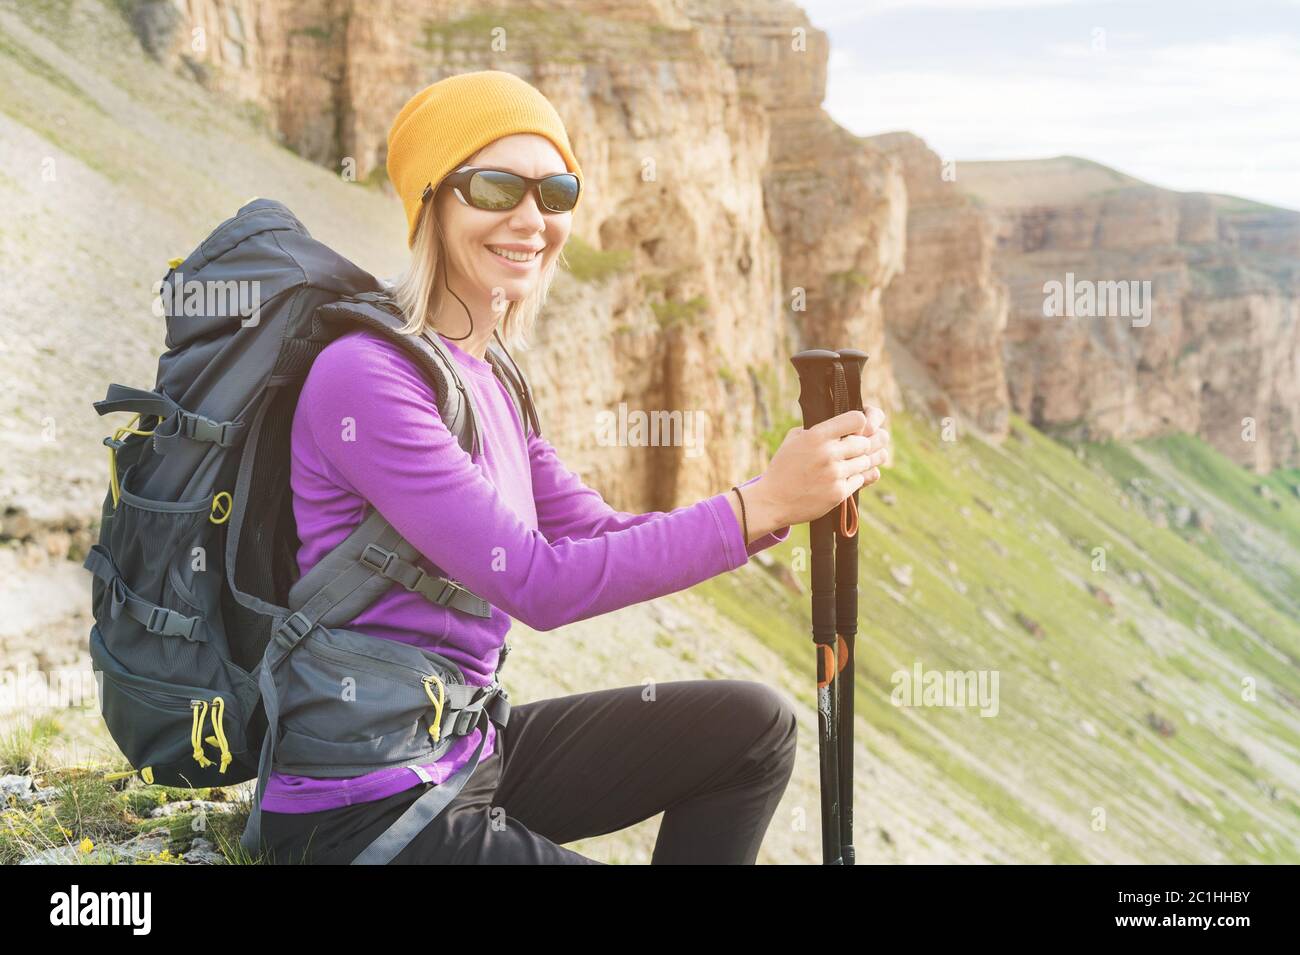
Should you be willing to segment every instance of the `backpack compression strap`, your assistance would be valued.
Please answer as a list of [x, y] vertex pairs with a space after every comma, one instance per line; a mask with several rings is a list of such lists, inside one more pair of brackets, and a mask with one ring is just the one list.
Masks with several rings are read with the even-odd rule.
[[91, 546], [83, 565], [110, 586], [112, 598], [110, 608], [111, 618], [117, 620], [123, 611], [140, 623], [152, 634], [181, 637], [193, 642], [208, 642], [201, 617], [185, 615], [142, 598], [126, 584], [108, 550], [101, 543]]
[[[159, 420], [154, 436], [155, 449], [165, 454], [180, 438], [212, 443], [224, 448], [232, 447], [241, 439], [245, 423], [235, 421], [220, 421], [186, 410], [170, 397], [158, 390], [148, 391], [112, 382], [109, 387], [105, 398], [92, 404], [100, 416], [119, 411], [133, 411], [145, 416], [156, 416]], [[173, 431], [166, 423], [175, 416], [176, 426]]]

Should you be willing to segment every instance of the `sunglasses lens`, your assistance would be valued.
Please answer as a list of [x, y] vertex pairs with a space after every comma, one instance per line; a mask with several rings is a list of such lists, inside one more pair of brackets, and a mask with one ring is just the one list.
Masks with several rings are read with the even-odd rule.
[[542, 181], [540, 185], [540, 190], [543, 201], [550, 211], [559, 212], [571, 211], [576, 204], [579, 192], [579, 181], [575, 175], [566, 173], [550, 177]]
[[519, 203], [524, 193], [525, 185], [523, 180], [513, 174], [500, 171], [487, 170], [477, 172], [471, 177], [469, 187], [469, 199], [478, 208], [493, 211], [509, 210]]
[[[492, 211], [502, 211], [514, 208], [522, 199], [527, 185], [523, 179], [511, 173], [495, 170], [482, 170], [471, 175], [469, 186], [469, 199], [476, 208]], [[576, 175], [566, 173], [547, 178], [540, 183], [540, 191], [545, 211], [554, 212], [567, 212], [574, 208], [578, 197], [580, 185]]]

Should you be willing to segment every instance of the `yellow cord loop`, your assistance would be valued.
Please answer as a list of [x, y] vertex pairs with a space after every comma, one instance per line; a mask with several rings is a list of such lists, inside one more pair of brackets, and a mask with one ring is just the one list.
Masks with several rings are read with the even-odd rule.
[[[106, 774], [102, 777], [105, 781], [113, 781], [130, 777], [136, 775], [137, 771], [133, 770]], [[152, 785], [154, 781], [152, 767], [147, 766], [137, 770], [140, 776], [146, 784]]]
[[207, 715], [208, 705], [204, 700], [190, 700], [194, 718], [191, 733], [191, 741], [193, 748], [193, 758], [202, 767], [213, 765], [212, 761], [205, 756], [202, 747], [201, 732], [202, 724]]
[[212, 702], [211, 713], [211, 722], [216, 736], [207, 736], [206, 741], [219, 748], [221, 753], [221, 761], [219, 771], [224, 773], [233, 757], [229, 749], [228, 742], [224, 732], [223, 722], [224, 716], [224, 699], [217, 695]]
[[228, 520], [232, 512], [232, 495], [228, 492], [223, 491], [215, 495], [211, 503], [210, 521], [214, 524], [223, 524]]
[[[439, 741], [440, 737], [442, 717], [445, 703], [445, 687], [442, 681], [436, 676], [425, 676], [422, 681], [427, 694], [434, 707], [434, 721], [429, 730], [435, 741]], [[434, 681], [438, 683], [439, 694], [437, 698], [433, 696], [430, 681]]]
[[[114, 507], [116, 507], [120, 499], [120, 489], [118, 479], [118, 471], [115, 458], [116, 448], [110, 445], [108, 448], [109, 452], [110, 476], [110, 484], [113, 496]], [[149, 435], [154, 433], [154, 429], [146, 431], [132, 427], [140, 420], [141, 414], [136, 414], [134, 418], [125, 426], [117, 429], [114, 434], [113, 441], [120, 442], [125, 434]]]

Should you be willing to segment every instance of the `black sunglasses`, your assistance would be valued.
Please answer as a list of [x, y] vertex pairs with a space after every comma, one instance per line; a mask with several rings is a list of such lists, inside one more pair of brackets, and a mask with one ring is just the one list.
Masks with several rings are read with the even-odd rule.
[[[541, 210], [545, 213], [561, 213], [571, 211], [576, 205], [580, 190], [580, 182], [577, 176], [571, 173], [558, 174], [538, 179], [522, 176], [506, 170], [484, 167], [465, 167], [445, 177], [439, 187], [445, 186], [456, 189], [462, 200], [477, 208], [489, 211], [506, 211], [518, 205], [530, 189], [535, 189]], [[426, 201], [436, 192], [431, 184], [427, 184], [422, 195], [422, 202]]]

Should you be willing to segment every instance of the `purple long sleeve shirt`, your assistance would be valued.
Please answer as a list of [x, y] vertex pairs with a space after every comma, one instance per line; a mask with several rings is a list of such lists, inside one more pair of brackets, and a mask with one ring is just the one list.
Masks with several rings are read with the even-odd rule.
[[[484, 437], [479, 455], [469, 456], [442, 422], [433, 392], [414, 363], [397, 345], [366, 331], [352, 331], [331, 342], [313, 362], [298, 401], [291, 432], [291, 486], [299, 539], [298, 566], [304, 575], [360, 523], [369, 500], [421, 554], [420, 566], [431, 571], [430, 561], [493, 606], [489, 618], [474, 617], [436, 605], [396, 584], [347, 625], [348, 629], [433, 650], [457, 663], [472, 686], [491, 683], [512, 617], [544, 631], [678, 591], [745, 564], [750, 556], [789, 537], [788, 525], [747, 545], [725, 492], [672, 512], [627, 513], [615, 511], [560, 462], [553, 447], [537, 434], [527, 437], [512, 399], [489, 365], [443, 337], [471, 393]], [[385, 768], [356, 777], [324, 779], [271, 772], [261, 806], [265, 812], [313, 812], [381, 799], [423, 782], [441, 783], [467, 762], [480, 740], [477, 728], [453, 745], [437, 762], [422, 766]], [[496, 727], [491, 723], [480, 761], [495, 752]]]

